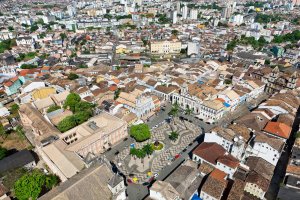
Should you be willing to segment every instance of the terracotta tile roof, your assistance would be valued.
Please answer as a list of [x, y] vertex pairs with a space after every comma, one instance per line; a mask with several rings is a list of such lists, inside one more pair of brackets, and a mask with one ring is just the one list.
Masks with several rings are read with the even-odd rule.
[[118, 89], [117, 85], [111, 85], [109, 88], [110, 91], [116, 91]]
[[273, 148], [280, 152], [282, 149], [284, 144], [283, 140], [275, 137], [270, 136], [264, 133], [256, 132], [255, 142], [267, 143], [268, 144]]
[[234, 131], [236, 135], [241, 136], [242, 136], [245, 141], [247, 142], [251, 137], [251, 131], [244, 125], [232, 124], [228, 126], [228, 128]]
[[223, 156], [226, 152], [226, 150], [220, 145], [216, 143], [210, 143], [202, 142], [193, 152], [193, 154], [195, 154], [208, 162], [215, 165], [217, 163], [217, 159], [221, 156]]
[[168, 86], [159, 85], [155, 87], [155, 90], [159, 91], [163, 93], [168, 94], [175, 91], [179, 89], [177, 86], [173, 85], [171, 85], [167, 87]]
[[291, 127], [293, 126], [294, 121], [295, 117], [292, 115], [288, 113], [286, 114], [280, 114], [278, 117], [277, 122], [280, 122], [285, 124]]
[[272, 117], [276, 116], [270, 109], [266, 108], [258, 108], [254, 110], [253, 109], [252, 113], [262, 113], [266, 114], [269, 118], [274, 118]]
[[289, 138], [292, 128], [289, 126], [283, 123], [279, 122], [270, 122], [272, 121], [268, 122], [264, 129], [262, 129], [266, 132], [277, 136], [280, 137], [287, 139]]
[[221, 199], [222, 196], [227, 184], [227, 182], [225, 179], [221, 179], [226, 177], [226, 174], [223, 172], [217, 169], [215, 169], [208, 177], [206, 181], [204, 183], [202, 189], [202, 191], [217, 199]]
[[263, 158], [253, 156], [249, 156], [251, 157], [248, 157], [246, 162], [245, 164], [249, 167], [251, 171], [253, 171], [257, 173], [261, 176], [268, 180], [271, 180], [272, 176], [273, 176], [275, 167], [271, 164], [263, 159]]
[[117, 84], [121, 82], [120, 81], [119, 79], [112, 79], [113, 82]]
[[22, 70], [19, 72], [19, 76], [26, 76], [28, 74], [40, 73], [41, 69], [39, 68], [35, 69], [26, 69]]
[[220, 158], [218, 158], [217, 162], [219, 162], [229, 167], [234, 169], [238, 167], [239, 165], [239, 160], [234, 157], [231, 155], [225, 155], [221, 156]]
[[207, 174], [211, 173], [214, 169], [215, 168], [211, 165], [205, 162], [204, 162], [199, 166], [198, 170], [202, 173]]
[[246, 182], [255, 184], [265, 192], [267, 191], [270, 183], [270, 181], [266, 179], [259, 174], [253, 171], [251, 171], [248, 175], [246, 179]]
[[240, 200], [242, 197], [244, 192], [245, 182], [239, 179], [235, 179], [234, 183], [233, 184], [228, 197], [227, 200]]
[[241, 124], [244, 125], [249, 128], [256, 131], [261, 131], [265, 126], [269, 120], [263, 115], [259, 113], [250, 113], [248, 114], [243, 116], [239, 118], [235, 121], [237, 124]]

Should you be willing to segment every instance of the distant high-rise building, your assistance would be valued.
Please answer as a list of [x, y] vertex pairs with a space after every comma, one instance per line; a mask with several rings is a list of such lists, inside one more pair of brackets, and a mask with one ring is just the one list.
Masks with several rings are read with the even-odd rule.
[[296, 6], [300, 6], [300, 0], [293, 0], [292, 3], [292, 4]]
[[194, 9], [191, 9], [190, 12], [190, 19], [195, 20], [197, 19], [198, 15], [198, 10]]
[[180, 13], [181, 9], [181, 5], [179, 0], [177, 3], [176, 10], [177, 8], [177, 13]]
[[176, 10], [172, 12], [172, 23], [175, 24], [177, 23], [177, 11]]
[[198, 41], [191, 41], [193, 42], [188, 42], [187, 53], [188, 56], [198, 56], [200, 53], [200, 45]]
[[182, 11], [182, 17], [183, 19], [187, 19], [188, 13], [188, 9], [187, 4], [184, 4]]
[[228, 2], [226, 6], [226, 7], [223, 8], [222, 13], [222, 18], [225, 19], [229, 19], [234, 11], [236, 6], [236, 2], [231, 2], [233, 1], [229, 2]]

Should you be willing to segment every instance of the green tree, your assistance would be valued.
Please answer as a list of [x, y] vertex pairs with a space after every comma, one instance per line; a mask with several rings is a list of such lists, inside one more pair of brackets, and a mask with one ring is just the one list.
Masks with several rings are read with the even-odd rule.
[[62, 40], [65, 40], [67, 37], [66, 33], [60, 33], [60, 36]]
[[118, 88], [114, 93], [114, 100], [116, 100], [119, 96], [121, 92], [122, 91]]
[[23, 64], [19, 67], [22, 69], [33, 69], [39, 67], [37, 65], [29, 64]]
[[265, 62], [266, 65], [270, 65], [270, 63], [271, 63], [269, 59], [266, 59]]
[[177, 102], [175, 102], [172, 106], [172, 108], [169, 114], [175, 116], [177, 116], [179, 111], [179, 106]]
[[130, 128], [130, 136], [131, 136], [138, 142], [142, 142], [150, 138], [151, 136], [150, 130], [148, 125], [143, 123], [144, 124], [132, 125]]
[[8, 26], [8, 30], [11, 32], [15, 30], [14, 29], [12, 26]]
[[57, 105], [53, 105], [51, 106], [47, 109], [47, 113], [49, 113], [59, 109], [61, 109], [61, 107]]
[[80, 112], [79, 112], [74, 115], [74, 119], [76, 123], [76, 125], [79, 125], [88, 120], [91, 115], [91, 112], [86, 111], [82, 111]]
[[15, 39], [7, 39], [9, 40], [4, 40], [0, 42], [0, 53], [2, 53], [7, 50], [11, 50], [13, 46], [16, 46], [16, 42]]
[[71, 129], [77, 125], [76, 120], [74, 117], [75, 116], [68, 116], [61, 121], [59, 123], [57, 126], [58, 129], [62, 132], [63, 132], [67, 131]]
[[27, 200], [29, 199], [34, 200], [38, 198], [41, 193], [44, 189], [49, 189], [51, 188], [58, 183], [58, 178], [53, 175], [46, 175], [41, 172], [42, 171], [35, 170], [34, 171], [24, 174], [20, 179], [15, 182], [14, 187], [14, 191], [17, 198], [17, 199], [22, 200]]
[[6, 133], [5, 128], [4, 128], [2, 123], [0, 121], [0, 136], [2, 137], [6, 136]]
[[8, 150], [7, 149], [0, 146], [0, 160], [1, 160], [5, 157], [7, 156], [8, 152]]
[[74, 93], [70, 93], [67, 97], [63, 107], [66, 109], [67, 108], [68, 108], [73, 112], [75, 112], [76, 108], [76, 106], [81, 100], [80, 96], [78, 94]]
[[81, 63], [78, 67], [79, 68], [87, 68], [89, 67], [85, 64]]
[[30, 32], [36, 32], [34, 31], [38, 30], [39, 27], [35, 24], [33, 24], [30, 28]]
[[47, 175], [45, 181], [45, 187], [49, 190], [50, 190], [59, 183], [59, 178], [55, 175], [49, 174], [51, 175]]
[[169, 136], [169, 139], [173, 141], [176, 141], [177, 140], [179, 135], [176, 131], [172, 131]]
[[225, 79], [224, 83], [227, 85], [231, 84], [232, 82], [233, 81], [229, 79]]
[[18, 104], [15, 104], [11, 105], [9, 110], [10, 110], [11, 113], [15, 113], [18, 112], [19, 108], [19, 105]]
[[87, 111], [92, 111], [92, 108], [96, 107], [95, 106], [94, 104], [87, 102], [83, 101], [79, 101], [81, 102], [76, 103], [75, 112], [80, 112], [84, 111], [89, 112]]
[[76, 74], [72, 73], [71, 73], [68, 75], [68, 79], [71, 80], [75, 80], [76, 79], [80, 77]]
[[135, 148], [131, 148], [130, 151], [130, 155], [135, 156], [137, 155], [137, 151], [139, 151]]
[[174, 30], [171, 31], [172, 35], [177, 36], [179, 31], [174, 29]]
[[17, 180], [14, 186], [14, 190], [16, 197], [20, 200], [26, 200], [30, 199], [34, 200], [38, 198], [42, 190], [45, 180], [45, 176], [39, 172], [37, 171], [32, 171], [34, 172], [23, 175], [19, 180]]
[[153, 149], [151, 145], [152, 144], [147, 143], [149, 144], [147, 144], [143, 146], [143, 150], [149, 157], [153, 152], [154, 150]]

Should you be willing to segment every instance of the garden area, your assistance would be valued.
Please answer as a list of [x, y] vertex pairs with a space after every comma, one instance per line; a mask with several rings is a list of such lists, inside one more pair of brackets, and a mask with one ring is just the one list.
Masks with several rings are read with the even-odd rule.
[[[63, 108], [72, 111], [73, 115], [67, 117], [60, 121], [57, 127], [61, 132], [65, 132], [83, 123], [89, 119], [93, 114], [93, 108], [96, 106], [93, 104], [88, 102], [82, 101], [79, 95], [74, 93], [70, 93], [67, 97], [67, 98], [63, 106]], [[52, 110], [54, 109], [53, 107]]]
[[5, 187], [11, 191], [10, 197], [11, 196], [20, 200], [29, 200], [27, 199], [35, 200], [37, 199], [44, 194], [49, 191], [60, 182], [59, 178], [57, 176], [50, 174], [48, 175], [37, 169], [32, 170], [34, 171], [29, 171], [26, 169], [22, 168], [18, 168], [18, 169], [13, 170], [3, 173], [5, 174], [0, 174], [1, 177], [3, 177], [2, 182]]

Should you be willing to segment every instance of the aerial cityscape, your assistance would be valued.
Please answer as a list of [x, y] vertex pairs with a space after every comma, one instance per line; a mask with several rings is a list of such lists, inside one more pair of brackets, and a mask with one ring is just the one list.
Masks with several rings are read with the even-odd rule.
[[190, 200], [300, 200], [300, 0], [74, 0], [0, 0], [0, 200]]

